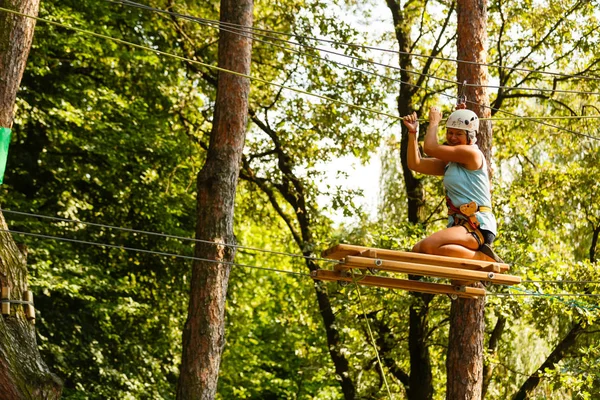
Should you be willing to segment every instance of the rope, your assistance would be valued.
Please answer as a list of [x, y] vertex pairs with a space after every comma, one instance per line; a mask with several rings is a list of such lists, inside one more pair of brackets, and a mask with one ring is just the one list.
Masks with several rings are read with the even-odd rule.
[[509, 289], [516, 290], [523, 293], [502, 293], [488, 294], [491, 295], [496, 295], [525, 296], [544, 297], [551, 300], [555, 300], [568, 306], [573, 308], [576, 307], [584, 309], [591, 311], [600, 309], [600, 307], [593, 305], [592, 306], [578, 302], [574, 300], [567, 301], [562, 297], [574, 297], [572, 296], [581, 297], [585, 296], [592, 297], [596, 297], [600, 295], [600, 294], [578, 294], [564, 293], [546, 294], [532, 291], [525, 289], [520, 289], [517, 287], [509, 287]]
[[[0, 7], [0, 11], [8, 12], [13, 14], [43, 22], [93, 36], [114, 41], [118, 43], [148, 51], [161, 55], [174, 58], [183, 61], [203, 66], [207, 68], [245, 78], [284, 89], [314, 97], [331, 102], [347, 106], [354, 109], [360, 110], [398, 120], [403, 118], [386, 112], [385, 112], [357, 105], [339, 100], [326, 96], [312, 93], [299, 89], [272, 82], [245, 74], [215, 66], [195, 60], [190, 59], [170, 53], [126, 41], [106, 35], [100, 34], [87, 30], [70, 26], [38, 17], [32, 16], [15, 11]], [[547, 117], [526, 117], [537, 123], [573, 134], [578, 136], [585, 137], [596, 140], [600, 140], [600, 137], [585, 134], [562, 127], [550, 124], [540, 120], [541, 118], [545, 119]], [[467, 101], [467, 103], [475, 104], [513, 116], [517, 119], [524, 119], [526, 118], [513, 113], [483, 105], [472, 101]], [[446, 97], [455, 99], [458, 97], [442, 93]], [[481, 120], [494, 120], [491, 118], [481, 118]], [[435, 93], [433, 90], [425, 89], [431, 92]]]
[[[206, 262], [247, 268], [282, 273], [299, 276], [308, 277], [313, 280], [310, 274], [264, 267], [233, 262], [221, 261], [173, 253], [161, 252], [137, 248], [74, 239], [34, 233], [7, 229], [0, 229], [0, 232], [4, 232], [21, 235], [80, 244], [111, 248], [148, 254], [170, 257], [180, 258], [188, 260], [202, 261]], [[526, 289], [519, 289], [513, 286], [501, 285], [506, 286], [511, 289], [520, 291], [524, 293], [494, 293], [488, 292], [485, 296], [526, 296], [555, 298], [562, 301], [561, 297], [599, 297], [600, 293], [586, 294], [588, 293], [561, 293], [547, 294], [530, 291]], [[572, 281], [577, 283], [581, 282], [584, 283], [588, 281]], [[354, 273], [352, 270], [353, 276], [353, 282], [357, 282], [354, 278]], [[599, 308], [594, 305], [593, 309]]]
[[358, 282], [355, 278], [354, 269], [351, 269], [352, 279], [357, 291], [359, 302], [361, 306], [370, 338], [374, 349], [383, 380], [385, 384], [387, 392], [389, 398], [392, 399], [391, 392], [387, 381], [386, 376], [381, 359], [379, 354], [374, 336], [369, 323], [368, 318], [364, 304], [362, 298]]
[[[433, 79], [447, 83], [458, 84], [460, 82], [444, 78], [378, 62], [325, 49], [266, 35], [259, 35], [251, 31], [260, 29], [249, 27], [242, 27], [239, 29], [227, 29], [223, 27], [235, 25], [218, 21], [204, 19], [187, 15], [159, 9], [124, 0], [105, 0], [105, 1], [149, 10], [158, 13], [164, 13], [179, 18], [190, 20], [222, 31], [231, 33], [280, 48], [286, 51], [307, 56], [371, 75], [407, 85], [413, 87], [420, 88], [419, 86], [394, 78], [368, 71], [349, 65], [315, 55], [306, 53], [296, 50], [265, 40], [257, 38], [262, 36], [271, 39], [289, 44], [354, 60], [369, 64], [383, 67]], [[530, 91], [593, 95], [600, 95], [600, 92], [537, 88], [488, 85], [484, 85], [466, 84], [465, 86], [477, 87], [495, 89], [502, 89], [506, 91], [510, 91], [514, 89]], [[268, 32], [282, 34], [273, 31], [265, 30]], [[243, 33], [248, 31], [252, 32], [248, 35]], [[311, 38], [317, 41], [321, 41], [321, 39]]]
[[0, 208], [0, 212], [5, 213], [39, 218], [71, 223], [80, 224], [110, 229], [141, 234], [175, 239], [185, 241], [209, 244], [214, 245], [219, 245], [232, 248], [256, 251], [266, 253], [306, 259], [316, 261], [323, 261], [338, 264], [339, 261], [330, 259], [314, 257], [290, 253], [275, 251], [253, 247], [223, 243], [218, 243], [211, 241], [174, 235], [134, 229], [102, 224], [70, 219], [17, 211], [8, 210]]
[[[306, 40], [311, 40], [331, 44], [338, 46], [344, 46], [410, 56], [459, 63], [470, 65], [484, 66], [522, 72], [544, 74], [554, 76], [580, 79], [587, 80], [600, 80], [600, 78], [578, 74], [568, 74], [550, 71], [542, 71], [531, 69], [516, 67], [511, 67], [502, 65], [461, 60], [444, 57], [419, 54], [415, 53], [376, 47], [359, 44], [342, 42], [321, 38], [275, 31], [267, 29], [252, 27], [226, 22], [201, 18], [160, 9], [127, 0], [104, 0], [112, 3], [131, 6], [148, 10], [158, 13], [163, 13], [197, 22], [205, 25], [214, 26], [223, 29], [222, 27], [236, 28], [242, 31], [252, 31], [263, 32], [288, 37], [293, 37]], [[506, 88], [501, 86], [482, 86], [480, 87], [499, 88]], [[300, 46], [306, 46], [296, 42], [285, 41]], [[417, 72], [401, 69], [402, 70], [408, 72], [416, 73]], [[539, 89], [531, 88], [531, 90], [541, 90]]]
[[122, 246], [96, 242], [67, 238], [21, 231], [6, 229], [0, 229], [0, 232], [5, 232], [22, 235], [67, 242], [104, 247], [137, 252], [155, 255], [179, 258], [189, 260], [200, 261], [219, 264], [271, 271], [281, 273], [286, 273], [291, 275], [304, 276], [310, 277], [310, 274], [291, 271], [267, 268], [233, 262], [214, 260], [192, 256], [188, 256], [175, 253], [160, 252], [144, 249]]

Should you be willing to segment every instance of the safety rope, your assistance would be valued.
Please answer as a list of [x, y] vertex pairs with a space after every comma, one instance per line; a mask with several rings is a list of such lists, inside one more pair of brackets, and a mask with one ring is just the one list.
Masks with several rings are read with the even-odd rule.
[[370, 338], [374, 349], [383, 380], [385, 384], [387, 392], [389, 398], [392, 399], [392, 395], [387, 380], [386, 376], [376, 343], [368, 318], [359, 287], [358, 280], [355, 278], [354, 269], [351, 269], [352, 279], [357, 291], [359, 302], [361, 306]]

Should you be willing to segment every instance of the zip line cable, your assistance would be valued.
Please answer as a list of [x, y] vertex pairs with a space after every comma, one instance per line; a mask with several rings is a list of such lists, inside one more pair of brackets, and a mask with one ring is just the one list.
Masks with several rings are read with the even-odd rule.
[[[323, 258], [306, 256], [292, 253], [276, 251], [254, 247], [222, 243], [218, 243], [211, 241], [150, 231], [134, 229], [105, 224], [95, 223], [71, 219], [19, 211], [4, 209], [0, 208], [0, 212], [4, 214], [13, 214], [28, 217], [44, 219], [75, 224], [80, 224], [84, 225], [140, 234], [145, 235], [156, 236], [191, 242], [195, 242], [254, 251], [277, 255], [300, 258], [316, 261], [322, 261], [340, 265], [340, 261], [336, 260]], [[522, 280], [521, 283], [545, 283], [568, 284], [600, 284], [600, 280]]]
[[[159, 13], [163, 12], [172, 15], [194, 21], [209, 21], [209, 24], [215, 25], [223, 30], [222, 25], [229, 26], [242, 27], [239, 31], [235, 32], [229, 31], [227, 32], [241, 34], [240, 32], [245, 32], [252, 31], [254, 27], [248, 27], [240, 25], [211, 20], [207, 20], [162, 10], [147, 6], [127, 0], [106, 0], [106, 1], [143, 8]], [[509, 115], [518, 119], [528, 119], [537, 123], [556, 129], [562, 130], [578, 136], [584, 137], [596, 140], [600, 140], [600, 138], [548, 123], [543, 121], [536, 117], [522, 117], [516, 114], [492, 107], [487, 105], [483, 105], [472, 101], [466, 101], [472, 104]], [[329, 60], [316, 56], [314, 57], [346, 67], [355, 70], [389, 79], [403, 84], [422, 89], [435, 93], [436, 92], [404, 81], [386, 77], [372, 72], [359, 69], [355, 67]], [[455, 84], [460, 83], [451, 80], [407, 70], [397, 67], [388, 66], [383, 64], [373, 62], [374, 64], [409, 72]], [[340, 53], [328, 51], [313, 47], [307, 46], [311, 48], [332, 53], [344, 57], [349, 57], [367, 62], [359, 58], [350, 56]], [[443, 95], [458, 100], [460, 97], [441, 93]], [[515, 87], [514, 89], [533, 90], [539, 90], [534, 88], [519, 88]], [[480, 85], [471, 85], [466, 86], [479, 87], [488, 87]], [[541, 91], [553, 91], [550, 89], [541, 89]], [[576, 91], [568, 91], [568, 93], [579, 93]], [[488, 65], [490, 64], [474, 63], [481, 65]], [[461, 62], [458, 60], [450, 60], [448, 61]], [[599, 94], [596, 92], [586, 92], [588, 93]], [[297, 45], [302, 45], [298, 43], [290, 42]], [[499, 86], [495, 88], [508, 88]], [[310, 39], [319, 40], [316, 37]], [[481, 118], [481, 120], [486, 120], [486, 118]], [[537, 72], [532, 70], [529, 72]], [[561, 117], [553, 117], [559, 119]], [[491, 119], [496, 121], [496, 118]]]
[[[206, 19], [164, 10], [145, 5], [128, 0], [104, 0], [108, 2], [145, 9], [159, 13], [163, 13], [201, 23], [218, 27], [224, 26], [241, 30], [242, 31], [256, 31], [288, 37], [292, 37], [343, 46], [352, 47], [411, 56], [465, 64], [490, 67], [530, 73], [536, 73], [554, 76], [587, 80], [600, 80], [600, 77], [595, 77], [578, 74], [570, 74], [548, 71], [542, 71], [531, 69], [516, 67], [512, 67], [494, 64], [460, 60], [451, 58], [427, 55], [370, 46], [352, 43], [340, 42], [327, 39], [289, 33], [280, 32], [272, 30], [246, 26], [228, 22]], [[530, 90], [540, 90], [532, 88]]]
[[[196, 242], [233, 248], [249, 250], [277, 255], [300, 258], [316, 261], [323, 261], [335, 264], [340, 264], [341, 262], [337, 260], [315, 257], [306, 256], [298, 254], [276, 251], [247, 246], [213, 242], [205, 240], [169, 234], [128, 228], [105, 224], [102, 224], [70, 219], [25, 212], [4, 209], [0, 208], [0, 212], [4, 214], [11, 214], [23, 216], [50, 220], [75, 224], [80, 224], [84, 225], [140, 234], [145, 235], [156, 236], [174, 239], [191, 242]], [[600, 284], [599, 280], [522, 280], [520, 284], [531, 283], [544, 283], [567, 284]], [[119, 245], [115, 247], [121, 248]]]
[[352, 108], [361, 110], [390, 118], [401, 119], [398, 116], [381, 111], [349, 103], [326, 96], [312, 93], [299, 89], [272, 82], [266, 80], [223, 68], [187, 58], [146, 46], [133, 43], [106, 35], [56, 22], [42, 18], [32, 16], [15, 11], [0, 7], [0, 11], [3, 11], [42, 22], [72, 30], [78, 32], [116, 42], [125, 45], [152, 52], [159, 55], [170, 57], [216, 70], [270, 85], [276, 86], [285, 89], [339, 104], [345, 105]]
[[275, 251], [253, 247], [223, 243], [219, 243], [212, 241], [173, 235], [169, 234], [134, 229], [109, 225], [70, 219], [37, 214], [18, 211], [8, 210], [0, 208], [0, 212], [5, 213], [51, 220], [76, 224], [80, 224], [97, 227], [147, 235], [156, 236], [180, 240], [184, 241], [201, 243], [221, 246], [239, 249], [249, 250], [272, 254], [306, 259], [316, 261], [322, 261], [339, 264], [339, 261], [335, 260], [301, 255], [297, 254]]
[[508, 289], [516, 290], [522, 293], [495, 293], [495, 295], [505, 295], [519, 297], [528, 296], [545, 298], [551, 300], [557, 301], [567, 306], [572, 307], [576, 307], [585, 309], [591, 311], [600, 310], [600, 307], [594, 304], [584, 304], [578, 301], [574, 300], [566, 300], [565, 297], [598, 297], [600, 294], [583, 294], [561, 293], [547, 294], [533, 291], [525, 289], [521, 289], [513, 286]]
[[352, 279], [355, 286], [361, 308], [362, 309], [369, 335], [376, 355], [376, 357], [387, 392], [388, 396], [390, 400], [392, 399], [390, 388], [388, 384], [386, 376], [374, 336], [368, 318], [365, 307], [363, 302], [359, 285], [358, 281], [355, 277], [354, 270], [351, 270], [352, 275]]
[[[287, 274], [312, 278], [310, 274], [292, 271], [283, 270], [225, 261], [220, 261], [192, 256], [188, 256], [175, 253], [162, 252], [150, 250], [110, 244], [48, 235], [0, 228], [0, 232], [5, 232], [18, 235], [29, 236], [44, 239], [53, 240], [93, 246], [124, 250], [166, 257], [174, 257], [188, 260], [201, 261], [212, 263], [228, 265]], [[542, 293], [530, 291], [526, 289], [519, 289], [513, 286], [508, 286], [509, 289], [521, 291], [523, 293], [501, 293], [487, 292], [485, 296], [526, 296], [552, 298], [565, 302], [560, 297], [599, 297], [600, 293]], [[501, 287], [507, 285], [497, 285]]]
[[[187, 58], [145, 46], [129, 42], [116, 38], [91, 31], [78, 28], [41, 18], [28, 15], [4, 8], [0, 7], [0, 10], [50, 24], [90, 35], [133, 47], [153, 52], [157, 54], [200, 65], [208, 68], [246, 78], [252, 80], [275, 86], [292, 91], [350, 107], [401, 121], [401, 117], [381, 111], [349, 103], [326, 96], [310, 93], [306, 91], [272, 82], [259, 78], [229, 70], [223, 68]], [[533, 121], [556, 129], [561, 130], [580, 136], [596, 140], [600, 140], [600, 138], [578, 132], [562, 127], [547, 123], [533, 117], [529, 117]], [[524, 118], [515, 114], [502, 110], [498, 109], [498, 111], [514, 116], [516, 120]], [[457, 98], [459, 97], [441, 93], [450, 98]], [[493, 118], [480, 118], [480, 120], [493, 120]], [[476, 102], [466, 101], [470, 103], [480, 105]], [[485, 107], [494, 109], [486, 105]]]
[[[382, 115], [396, 119], [401, 119], [401, 117], [380, 111], [352, 104], [324, 96], [318, 95], [316, 94], [266, 81], [259, 78], [254, 78], [250, 76], [226, 70], [193, 60], [178, 56], [172, 55], [174, 57], [194, 63], [198, 63], [207, 67], [222, 71], [227, 72], [246, 77], [249, 79], [258, 81], [280, 87], [286, 89], [316, 97], [341, 104], [346, 105], [350, 107], [377, 114]], [[529, 119], [537, 123], [545, 125], [552, 128], [565, 131], [578, 136], [585, 137], [596, 140], [600, 140], [600, 138], [555, 125], [539, 120], [538, 117], [522, 117], [516, 114], [475, 102], [471, 101], [467, 101], [467, 102], [515, 117], [515, 119]], [[369, 72], [369, 73], [389, 79], [391, 79], [410, 86], [436, 93], [435, 91], [425, 88], [419, 87], [410, 83], [395, 79], [386, 77], [378, 74]], [[440, 93], [444, 96], [458, 100], [459, 97], [444, 93]], [[367, 72], [352, 66], [341, 64], [347, 67], [360, 71]], [[481, 120], [495, 120], [495, 118], [481, 118]], [[130, 43], [118, 39], [112, 38], [123, 43]], [[428, 76], [434, 79], [444, 79], [433, 76]], [[102, 35], [100, 37], [111, 38], [110, 36]], [[161, 52], [161, 54], [170, 55], [170, 53]], [[105, 0], [108, 1], [114, 2], [119, 0]], [[140, 46], [132, 43], [129, 45]], [[447, 80], [448, 82], [457, 83], [453, 81]], [[86, 31], [96, 35], [94, 32]], [[339, 52], [334, 54], [342, 55]], [[141, 48], [145, 48], [143, 45]], [[509, 120], [505, 118], [504, 120]]]
[[[260, 35], [252, 33], [253, 27], [229, 29], [224, 28], [223, 26], [235, 25], [218, 21], [214, 21], [163, 10], [125, 0], [104, 0], [108, 2], [136, 7], [152, 11], [158, 13], [165, 13], [180, 18], [189, 20], [227, 32], [251, 39], [259, 42], [268, 44], [296, 54], [305, 55], [367, 74], [376, 76], [414, 87], [423, 89], [417, 85], [394, 78], [379, 74], [315, 55], [310, 54], [268, 41], [256, 38]], [[460, 82], [444, 78], [378, 62], [325, 49], [274, 37], [262, 35], [264, 37], [286, 43], [346, 58], [349, 58], [353, 60], [400, 71], [433, 79], [444, 82], [458, 85]], [[590, 95], [600, 95], [600, 92], [557, 89], [536, 88], [526, 87], [515, 87], [499, 85], [488, 85], [466, 84], [465, 86], [495, 89], [501, 89], [507, 91], [520, 90], [529, 91]], [[248, 35], [244, 33], [250, 32]]]
[[110, 248], [143, 253], [168, 257], [182, 258], [187, 260], [200, 261], [219, 264], [269, 271], [293, 275], [310, 277], [310, 274], [292, 271], [282, 270], [256, 266], [247, 264], [243, 264], [234, 262], [222, 261], [191, 256], [174, 253], [162, 252], [144, 249], [130, 247], [110, 244], [76, 239], [55, 236], [21, 231], [9, 229], [0, 229], [0, 232], [8, 232], [8, 233], [34, 237], [38, 238], [54, 240], [93, 246]]
[[[223, 68], [187, 58], [170, 53], [126, 41], [106, 35], [56, 22], [42, 18], [32, 16], [15, 11], [0, 7], [0, 11], [3, 11], [29, 18], [82, 33], [112, 41], [136, 48], [152, 52], [156, 54], [165, 56], [200, 65], [208, 68], [246, 78], [252, 80], [275, 86], [298, 93], [303, 94], [350, 107], [397, 120], [401, 120], [401, 117], [381, 111], [349, 103], [326, 96], [310, 93], [306, 91], [272, 82], [259, 78], [229, 70]], [[580, 136], [589, 138], [595, 140], [600, 140], [600, 137], [585, 134], [562, 127], [547, 123], [533, 117], [528, 117], [533, 121], [540, 124]], [[506, 114], [514, 116], [516, 121], [524, 118], [517, 115], [503, 110], [498, 109], [496, 110]], [[450, 98], [459, 98], [456, 96], [440, 93]], [[480, 118], [480, 120], [495, 120], [492, 118]], [[470, 103], [479, 105], [479, 103], [468, 101]], [[492, 109], [489, 105], [484, 107]]]

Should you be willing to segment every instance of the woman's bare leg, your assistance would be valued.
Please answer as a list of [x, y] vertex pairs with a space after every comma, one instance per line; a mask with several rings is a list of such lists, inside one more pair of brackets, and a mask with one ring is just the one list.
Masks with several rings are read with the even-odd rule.
[[419, 242], [413, 247], [412, 251], [421, 253], [451, 257], [455, 257], [469, 259], [483, 260], [487, 261], [494, 260], [482, 253], [478, 251], [479, 245], [476, 239], [463, 226], [454, 226], [437, 232]]

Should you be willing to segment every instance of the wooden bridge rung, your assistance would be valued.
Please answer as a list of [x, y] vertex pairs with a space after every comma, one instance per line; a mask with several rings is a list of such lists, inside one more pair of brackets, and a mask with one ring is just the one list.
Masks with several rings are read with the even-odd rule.
[[498, 263], [488, 261], [474, 260], [417, 253], [375, 248], [344, 244], [339, 244], [322, 252], [322, 257], [337, 260], [341, 260], [349, 256], [358, 256], [369, 257], [369, 250], [373, 252], [376, 256], [370, 258], [378, 258], [393, 261], [410, 262], [428, 265], [475, 270], [495, 272], [506, 272], [510, 268], [508, 264]]
[[468, 270], [457, 268], [445, 267], [397, 261], [393, 261], [352, 256], [347, 256], [344, 263], [335, 265], [335, 270], [342, 270], [354, 268], [364, 269], [368, 268], [416, 275], [437, 277], [453, 279], [463, 281], [488, 281], [501, 284], [509, 285], [520, 284], [521, 278], [516, 276], [480, 271]]
[[480, 288], [456, 286], [426, 282], [399, 279], [376, 276], [362, 275], [354, 278], [341, 271], [322, 270], [318, 270], [312, 271], [311, 275], [314, 279], [326, 281], [334, 281], [355, 282], [361, 285], [396, 289], [433, 294], [444, 294], [455, 295], [459, 297], [473, 298], [485, 296], [485, 289]]

